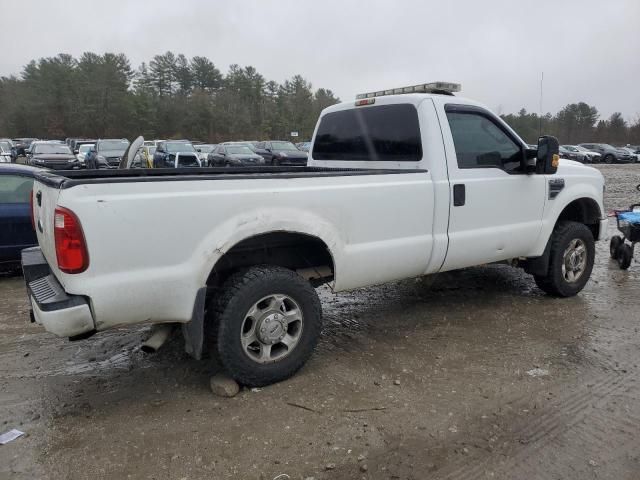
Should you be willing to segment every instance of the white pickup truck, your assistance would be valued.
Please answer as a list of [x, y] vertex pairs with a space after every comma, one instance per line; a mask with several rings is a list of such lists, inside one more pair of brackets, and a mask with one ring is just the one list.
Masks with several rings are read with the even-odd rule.
[[558, 160], [558, 142], [552, 137], [541, 137], [537, 149], [531, 149], [498, 117], [478, 103], [452, 95], [457, 84], [437, 83], [361, 95], [357, 100], [332, 106], [322, 112], [315, 130], [307, 167], [167, 169], [43, 172], [36, 177], [33, 194], [33, 212], [39, 247], [23, 251], [23, 267], [33, 311], [32, 319], [54, 334], [77, 340], [119, 325], [181, 323], [187, 352], [199, 359], [204, 347], [213, 349], [230, 375], [243, 385], [258, 386], [280, 381], [294, 374], [311, 355], [321, 330], [321, 305], [314, 287], [327, 282], [335, 292], [493, 262], [508, 261], [532, 274], [537, 285], [548, 294], [564, 297], [577, 294], [589, 279], [594, 261], [595, 240], [602, 239], [608, 229], [603, 207], [604, 177], [596, 170], [572, 161]]

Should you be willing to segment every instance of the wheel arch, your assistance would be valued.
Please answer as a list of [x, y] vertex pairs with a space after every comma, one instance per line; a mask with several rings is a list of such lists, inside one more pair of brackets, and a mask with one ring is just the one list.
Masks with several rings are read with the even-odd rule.
[[558, 215], [554, 224], [554, 228], [560, 221], [574, 221], [585, 224], [592, 232], [594, 239], [599, 239], [600, 220], [602, 217], [602, 212], [597, 201], [590, 197], [580, 197], [568, 203]]
[[186, 353], [197, 359], [202, 358], [205, 321], [205, 312], [206, 306], [226, 279], [241, 269], [263, 264], [277, 265], [295, 271], [315, 286], [333, 281], [336, 273], [336, 260], [328, 242], [318, 234], [287, 229], [285, 230], [269, 230], [246, 235], [238, 235], [223, 246], [214, 250], [215, 261], [206, 268], [202, 287], [197, 292], [191, 321], [182, 325]]
[[334, 278], [336, 269], [334, 256], [327, 242], [317, 235], [310, 233], [293, 230], [270, 230], [245, 237], [238, 240], [221, 255], [212, 267], [207, 277], [206, 283], [210, 288], [221, 284], [233, 273], [240, 269], [256, 265], [266, 264], [280, 266], [296, 271], [316, 285], [329, 282]]

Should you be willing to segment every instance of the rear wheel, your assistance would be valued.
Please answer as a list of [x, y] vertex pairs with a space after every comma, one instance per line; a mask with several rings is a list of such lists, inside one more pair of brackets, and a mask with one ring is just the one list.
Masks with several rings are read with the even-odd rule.
[[617, 259], [617, 250], [620, 245], [623, 244], [623, 239], [619, 236], [616, 235], [611, 238], [610, 245], [610, 255], [612, 259]]
[[621, 269], [626, 270], [630, 267], [632, 261], [633, 255], [633, 248], [629, 245], [622, 243], [617, 249], [617, 260], [618, 264]]
[[316, 292], [310, 283], [292, 271], [278, 266], [256, 266], [232, 275], [225, 283], [221, 294], [214, 300], [211, 308], [215, 341], [214, 347], [221, 362], [230, 375], [239, 383], [251, 387], [263, 386], [287, 379], [301, 368], [313, 352], [320, 334], [322, 319], [320, 302]]
[[591, 231], [586, 225], [571, 221], [561, 221], [555, 228], [550, 239], [551, 244], [549, 266], [546, 276], [535, 275], [534, 279], [538, 287], [548, 294], [561, 297], [574, 296], [582, 290], [589, 279], [593, 267], [595, 255], [595, 242]]

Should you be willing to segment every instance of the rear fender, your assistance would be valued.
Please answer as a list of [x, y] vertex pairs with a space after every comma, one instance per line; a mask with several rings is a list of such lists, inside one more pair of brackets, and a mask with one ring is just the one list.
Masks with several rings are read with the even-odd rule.
[[341, 257], [344, 247], [344, 243], [333, 225], [320, 216], [308, 211], [294, 208], [263, 208], [235, 216], [220, 224], [203, 239], [200, 250], [205, 257], [198, 278], [201, 285], [205, 285], [210, 273], [220, 259], [239, 242], [258, 235], [276, 232], [285, 232], [305, 234], [322, 240], [328, 248], [334, 260], [334, 282], [337, 282]]

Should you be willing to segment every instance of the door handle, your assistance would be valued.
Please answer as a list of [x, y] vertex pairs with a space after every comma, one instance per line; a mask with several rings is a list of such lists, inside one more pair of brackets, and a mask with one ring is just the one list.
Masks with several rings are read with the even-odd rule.
[[453, 206], [464, 206], [466, 201], [466, 189], [464, 184], [454, 184], [453, 187]]

